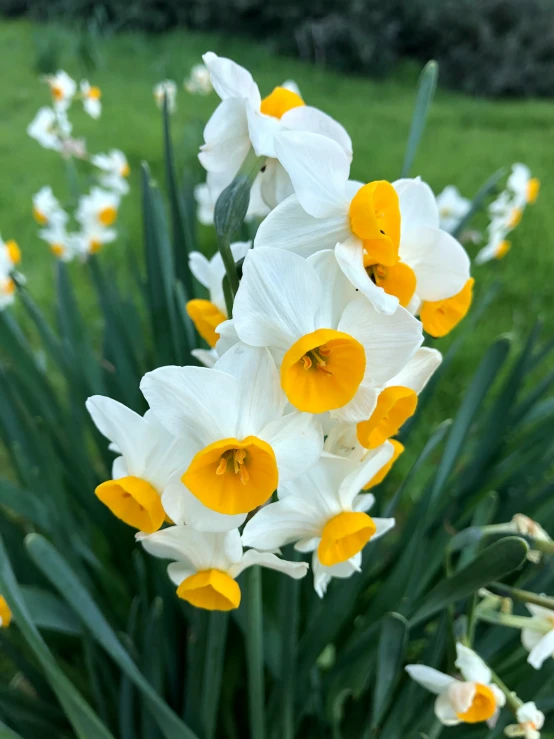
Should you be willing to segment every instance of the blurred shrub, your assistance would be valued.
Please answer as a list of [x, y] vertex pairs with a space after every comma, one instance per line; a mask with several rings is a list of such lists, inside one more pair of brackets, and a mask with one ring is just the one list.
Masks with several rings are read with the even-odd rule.
[[363, 0], [240, 0], [120, 0], [0, 0], [0, 12], [7, 14], [29, 14], [43, 20], [55, 17], [97, 17], [100, 11], [105, 23], [113, 28], [130, 27], [159, 32], [177, 26], [245, 34], [271, 42], [277, 51], [295, 54], [325, 66], [379, 76], [387, 73], [399, 58], [438, 59], [444, 79], [450, 86], [473, 94], [494, 96], [509, 95], [554, 96], [554, 0]]

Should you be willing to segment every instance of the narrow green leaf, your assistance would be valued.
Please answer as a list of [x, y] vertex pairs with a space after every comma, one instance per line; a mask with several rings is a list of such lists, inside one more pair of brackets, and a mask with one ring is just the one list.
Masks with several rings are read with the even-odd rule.
[[34, 624], [40, 629], [44, 629], [76, 636], [82, 635], [82, 627], [72, 611], [59, 599], [51, 593], [34, 586], [21, 586], [20, 589], [28, 609], [31, 614]]
[[387, 708], [390, 703], [395, 684], [401, 673], [408, 634], [408, 624], [404, 617], [396, 613], [390, 613], [383, 619], [378, 647], [377, 666], [373, 699], [373, 706], [371, 727], [374, 732], [381, 722]]
[[0, 723], [0, 739], [23, 739], [20, 734], [18, 734], [14, 731], [1, 722]]
[[416, 100], [404, 161], [401, 173], [402, 178], [408, 177], [423, 133], [429, 108], [433, 99], [437, 83], [438, 75], [438, 65], [436, 61], [430, 60], [424, 67], [419, 78]]
[[425, 598], [409, 622], [410, 628], [432, 616], [455, 601], [465, 598], [493, 582], [505, 576], [522, 565], [525, 561], [529, 547], [525, 541], [518, 537], [506, 537], [484, 549], [479, 556], [470, 563], [450, 577], [440, 582]]
[[40, 663], [67, 716], [77, 735], [80, 739], [114, 739], [112, 735], [59, 667], [35, 626], [22, 593], [17, 583], [3, 543], [0, 538], [0, 591], [5, 598], [13, 614], [15, 621], [28, 645]]
[[65, 560], [53, 546], [43, 537], [37, 534], [31, 534], [26, 537], [25, 543], [31, 557], [40, 570], [71, 606], [98, 642], [137, 686], [148, 702], [160, 728], [167, 739], [173, 739], [177, 737], [184, 739], [197, 739], [195, 734], [186, 726], [155, 691], [139, 670], [88, 593], [81, 584]]
[[47, 507], [38, 497], [28, 490], [19, 487], [10, 481], [4, 478], [0, 478], [0, 505], [6, 506], [15, 514], [47, 531], [51, 529], [50, 513]]
[[[299, 610], [300, 582], [289, 577], [282, 577], [280, 588], [280, 627], [282, 638], [282, 643], [280, 685], [281, 711], [280, 719], [282, 727], [280, 735], [282, 739], [294, 739], [295, 731], [295, 691], [296, 657]], [[292, 561], [299, 561], [299, 554], [292, 546], [286, 558]]]
[[202, 686], [201, 722], [203, 727], [203, 739], [212, 739], [216, 736], [219, 702], [220, 698], [228, 623], [228, 613], [213, 611], [208, 614], [208, 629], [204, 662], [204, 670]]
[[452, 233], [456, 238], [470, 222], [474, 215], [483, 205], [487, 197], [495, 190], [496, 186], [501, 179], [507, 175], [507, 167], [502, 167], [493, 174], [483, 185], [478, 191], [473, 198], [469, 209], [465, 216], [458, 222]]
[[266, 734], [265, 719], [265, 698], [263, 632], [262, 577], [261, 567], [256, 566], [247, 571], [248, 585], [246, 594], [247, 600], [247, 617], [248, 627], [246, 637], [246, 649], [247, 653], [249, 708], [251, 736], [260, 739], [264, 739]]

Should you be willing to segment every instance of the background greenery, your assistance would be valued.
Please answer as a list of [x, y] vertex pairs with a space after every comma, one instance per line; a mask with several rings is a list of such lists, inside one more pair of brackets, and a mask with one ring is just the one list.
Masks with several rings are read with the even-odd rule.
[[[0, 46], [4, 67], [10, 70], [0, 90], [2, 115], [0, 119], [0, 232], [4, 238], [15, 238], [23, 249], [23, 269], [33, 296], [47, 311], [53, 295], [53, 260], [46, 245], [37, 238], [37, 226], [31, 218], [31, 197], [42, 185], [51, 184], [61, 200], [69, 196], [63, 163], [54, 152], [44, 150], [24, 131], [40, 105], [48, 103], [47, 89], [40, 83], [37, 65], [61, 66], [76, 78], [86, 73], [103, 91], [103, 116], [94, 122], [75, 106], [72, 112], [76, 134], [85, 136], [90, 152], [106, 151], [113, 147], [124, 149], [131, 165], [131, 194], [125, 199], [118, 224], [122, 238], [106, 248], [101, 257], [121, 285], [128, 283], [130, 257], [142, 257], [139, 162], [146, 160], [163, 185], [162, 120], [152, 98], [152, 85], [166, 76], [180, 83], [207, 48], [229, 56], [253, 71], [263, 95], [286, 78], [296, 79], [307, 102], [323, 109], [345, 125], [353, 140], [355, 156], [351, 174], [358, 179], [393, 179], [399, 175], [414, 102], [417, 67], [406, 66], [392, 79], [380, 82], [348, 77], [282, 57], [277, 65], [265, 47], [217, 35], [188, 34], [178, 31], [154, 37], [136, 33], [122, 34], [90, 45], [98, 62], [95, 69], [85, 69], [82, 37], [66, 30], [19, 21], [0, 25]], [[477, 300], [499, 280], [504, 285], [451, 365], [429, 409], [421, 439], [425, 439], [430, 427], [450, 416], [467, 377], [475, 368], [491, 340], [501, 332], [513, 332], [517, 343], [536, 317], [544, 317], [546, 336], [554, 332], [554, 317], [550, 307], [550, 278], [554, 269], [554, 252], [549, 246], [554, 225], [549, 174], [554, 168], [554, 149], [550, 143], [554, 122], [554, 105], [545, 101], [489, 102], [438, 90], [412, 173], [421, 175], [436, 191], [453, 182], [470, 198], [494, 170], [517, 161], [526, 162], [543, 183], [538, 203], [528, 209], [519, 228], [513, 234], [513, 249], [504, 260], [474, 268]], [[200, 181], [203, 175], [195, 156], [203, 126], [217, 103], [217, 95], [191, 97], [181, 89], [172, 123], [178, 167]], [[81, 265], [69, 265], [86, 316], [99, 321], [92, 285]], [[209, 253], [216, 249], [214, 229], [200, 227], [200, 241]], [[455, 334], [435, 344], [444, 352], [456, 338]], [[485, 224], [484, 216], [475, 220], [477, 226]], [[479, 247], [467, 246], [474, 254]]]

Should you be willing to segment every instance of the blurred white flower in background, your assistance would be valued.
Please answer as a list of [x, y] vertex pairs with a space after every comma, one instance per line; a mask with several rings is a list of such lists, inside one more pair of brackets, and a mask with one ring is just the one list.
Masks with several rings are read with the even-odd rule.
[[539, 729], [543, 727], [545, 719], [544, 713], [537, 708], [534, 702], [528, 702], [517, 708], [516, 716], [518, 723], [517, 725], [513, 724], [508, 726], [504, 729], [504, 734], [509, 737], [522, 737], [525, 739], [540, 739], [540, 733]]
[[113, 225], [117, 218], [120, 202], [120, 198], [119, 194], [97, 187], [92, 187], [89, 194], [85, 195], [80, 198], [76, 214], [76, 218], [79, 223], [84, 224], [91, 222], [100, 227], [108, 227]]
[[539, 670], [547, 659], [554, 657], [554, 610], [530, 603], [525, 604], [533, 618], [532, 628], [523, 628], [521, 632], [521, 638], [523, 646], [529, 653], [527, 661], [535, 669]]
[[154, 85], [153, 92], [156, 104], [160, 110], [163, 108], [164, 96], [167, 96], [168, 112], [173, 113], [176, 109], [176, 104], [177, 84], [172, 80], [164, 80]]
[[196, 64], [191, 68], [189, 76], [184, 81], [183, 85], [185, 90], [193, 94], [208, 95], [213, 89], [209, 71], [204, 64]]
[[68, 214], [62, 208], [58, 200], [54, 195], [51, 186], [43, 186], [33, 197], [33, 215], [38, 224], [42, 226], [46, 226], [59, 223], [66, 223], [68, 219]]
[[471, 201], [461, 195], [457, 187], [453, 185], [448, 185], [443, 190], [436, 198], [437, 205], [440, 219], [440, 227], [446, 231], [451, 232], [468, 213], [471, 206]]
[[66, 110], [70, 106], [77, 91], [77, 84], [64, 70], [60, 70], [54, 75], [48, 75], [44, 77], [44, 81], [49, 85], [54, 106], [60, 110]]
[[21, 260], [21, 252], [17, 243], [13, 240], [3, 241], [0, 235], [0, 311], [15, 301], [16, 284], [13, 276], [17, 267]]
[[101, 91], [99, 87], [95, 86], [91, 86], [87, 80], [82, 80], [80, 83], [80, 91], [83, 103], [83, 107], [86, 113], [94, 119], [98, 119], [100, 117], [102, 109], [101, 98]]
[[59, 151], [61, 150], [61, 145], [57, 115], [53, 109], [49, 107], [43, 107], [39, 109], [34, 118], [27, 128], [27, 134], [34, 139], [44, 148]]
[[119, 150], [114, 149], [106, 154], [98, 154], [91, 157], [91, 161], [93, 165], [100, 169], [104, 173], [98, 178], [103, 187], [121, 195], [126, 195], [129, 191], [129, 186], [127, 180], [131, 171], [125, 154]]

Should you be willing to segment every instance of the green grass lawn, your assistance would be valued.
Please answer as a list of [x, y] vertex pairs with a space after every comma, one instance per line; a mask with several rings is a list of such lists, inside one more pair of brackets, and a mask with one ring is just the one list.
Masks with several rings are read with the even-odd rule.
[[[346, 126], [354, 142], [353, 178], [366, 181], [399, 177], [414, 101], [417, 70], [408, 66], [386, 82], [345, 76], [293, 60], [274, 57], [264, 45], [218, 36], [178, 32], [154, 37], [128, 33], [103, 41], [99, 49], [101, 65], [87, 76], [102, 89], [104, 110], [101, 120], [93, 121], [76, 109], [74, 116], [75, 133], [86, 137], [90, 152], [106, 151], [113, 147], [125, 150], [132, 168], [131, 193], [126, 200], [120, 218], [121, 240], [105, 249], [103, 257], [119, 279], [124, 279], [129, 250], [141, 256], [139, 162], [148, 161], [155, 176], [163, 182], [161, 120], [152, 98], [152, 85], [166, 76], [179, 82], [207, 49], [229, 56], [250, 69], [264, 94], [289, 77], [297, 81], [306, 101], [326, 111]], [[552, 188], [550, 175], [554, 170], [554, 104], [543, 101], [490, 102], [466, 97], [440, 90], [430, 113], [425, 134], [412, 174], [420, 174], [437, 191], [452, 182], [470, 197], [497, 168], [519, 161], [527, 163], [544, 184], [537, 204], [526, 211], [522, 225], [514, 232], [512, 250], [504, 261], [474, 268], [477, 301], [497, 279], [503, 282], [501, 293], [470, 335], [426, 414], [426, 428], [454, 413], [461, 393], [488, 344], [500, 333], [512, 332], [519, 343], [538, 315], [544, 318], [546, 334], [554, 334], [554, 314], [551, 308], [551, 288], [554, 271]], [[68, 194], [63, 161], [28, 138], [25, 129], [39, 107], [48, 103], [48, 94], [35, 67], [37, 49], [51, 30], [25, 22], [3, 22], [0, 28], [0, 46], [5, 79], [1, 87], [0, 148], [0, 234], [20, 242], [30, 292], [47, 308], [53, 294], [51, 254], [36, 235], [37, 228], [31, 217], [31, 196], [42, 186], [49, 183], [63, 200]], [[194, 98], [180, 89], [172, 127], [180, 166], [192, 167], [198, 181], [203, 175], [195, 157], [203, 125], [219, 101], [216, 95]], [[86, 74], [75, 52], [73, 35], [60, 33], [60, 66], [77, 79]], [[70, 266], [86, 311], [96, 317], [92, 291], [81, 264]], [[201, 229], [202, 248], [213, 250], [216, 245], [212, 229]], [[452, 337], [435, 344], [445, 351]]]

